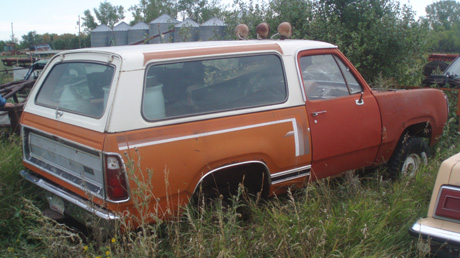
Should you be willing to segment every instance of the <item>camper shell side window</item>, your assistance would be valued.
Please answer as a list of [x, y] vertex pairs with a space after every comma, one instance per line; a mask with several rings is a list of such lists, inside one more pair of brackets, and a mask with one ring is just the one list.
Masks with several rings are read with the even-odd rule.
[[267, 54], [265, 55], [258, 55], [189, 61], [152, 65], [147, 68], [144, 89], [142, 111], [144, 118], [149, 121], [224, 111], [282, 103], [286, 101], [288, 93], [286, 83], [284, 70], [281, 59], [276, 54]]

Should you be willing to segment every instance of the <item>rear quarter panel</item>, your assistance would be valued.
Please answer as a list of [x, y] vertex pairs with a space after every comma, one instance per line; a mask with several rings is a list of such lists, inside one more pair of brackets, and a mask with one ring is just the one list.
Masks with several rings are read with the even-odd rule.
[[[158, 205], [150, 205], [165, 215], [171, 211], [177, 211], [178, 206], [186, 204], [196, 188], [201, 178], [208, 172], [227, 165], [251, 161], [259, 161], [266, 164], [272, 174], [311, 164], [310, 139], [304, 106], [246, 114], [201, 121], [145, 129], [122, 133], [112, 134], [107, 137], [107, 142], [118, 143], [106, 145], [106, 151], [119, 153], [125, 157], [125, 162], [133, 165], [127, 169], [130, 176], [130, 188], [137, 191], [142, 188], [150, 187], [150, 201], [155, 201]], [[271, 192], [276, 189], [276, 185], [272, 187]], [[136, 196], [132, 196], [135, 202]], [[143, 182], [144, 186], [138, 185]]]

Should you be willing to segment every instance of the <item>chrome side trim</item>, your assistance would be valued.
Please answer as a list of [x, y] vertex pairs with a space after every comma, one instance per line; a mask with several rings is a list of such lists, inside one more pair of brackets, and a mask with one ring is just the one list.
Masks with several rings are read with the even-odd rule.
[[39, 178], [32, 175], [25, 170], [20, 171], [20, 175], [30, 182], [47, 191], [89, 212], [105, 220], [116, 220], [120, 219], [120, 217], [108, 211], [101, 208], [89, 205], [89, 201], [83, 199], [73, 194], [59, 188]]
[[300, 178], [309, 176], [311, 169], [311, 165], [304, 166], [274, 174], [270, 174], [268, 167], [264, 162], [258, 161], [247, 161], [245, 162], [237, 163], [225, 166], [220, 167], [216, 169], [210, 171], [201, 177], [194, 189], [194, 192], [196, 192], [199, 186], [204, 179], [205, 178], [213, 173], [217, 172], [221, 170], [242, 165], [253, 164], [258, 164], [263, 165], [266, 169], [266, 173], [269, 173], [270, 175], [269, 180], [269, 185], [276, 184]]
[[281, 172], [274, 174], [271, 175], [272, 184], [276, 184], [295, 179], [308, 176], [310, 175], [311, 165], [307, 165], [307, 166], [300, 167], [293, 169]]
[[299, 131], [296, 118], [289, 118], [287, 119], [279, 120], [262, 123], [230, 128], [220, 130], [188, 135], [173, 138], [169, 138], [158, 140], [148, 139], [144, 141], [139, 142], [130, 144], [122, 143], [118, 143], [119, 150], [122, 151], [132, 148], [132, 149], [161, 144], [191, 139], [216, 135], [229, 133], [239, 131], [275, 125], [286, 123], [290, 123], [292, 126], [292, 130], [294, 133], [294, 140], [295, 152], [297, 157], [302, 155], [300, 149], [299, 135]]
[[460, 242], [460, 233], [452, 232], [454, 231], [449, 231], [420, 224], [420, 221], [418, 221], [410, 228], [411, 232], [420, 235], [427, 237], [433, 238], [436, 241], [442, 241], [440, 242], [446, 241], [454, 243], [459, 246]]

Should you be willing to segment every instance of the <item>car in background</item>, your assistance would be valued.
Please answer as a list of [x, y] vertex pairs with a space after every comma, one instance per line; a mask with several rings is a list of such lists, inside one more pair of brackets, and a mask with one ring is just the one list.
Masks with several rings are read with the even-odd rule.
[[430, 86], [436, 85], [437, 87], [450, 88], [460, 88], [460, 59], [458, 56], [447, 68], [444, 72], [440, 74], [436, 74], [435, 71], [428, 76], [423, 80], [423, 85], [427, 87], [432, 87]]
[[416, 237], [420, 237], [429, 241], [432, 253], [442, 257], [459, 257], [460, 251], [460, 152], [444, 161], [441, 165], [439, 170], [432, 195], [427, 216], [418, 220], [409, 230], [410, 234]]
[[44, 68], [48, 62], [48, 59], [41, 59], [43, 60], [39, 60], [32, 65], [29, 69], [27, 73], [24, 78], [24, 80], [35, 80], [37, 79], [39, 74]]

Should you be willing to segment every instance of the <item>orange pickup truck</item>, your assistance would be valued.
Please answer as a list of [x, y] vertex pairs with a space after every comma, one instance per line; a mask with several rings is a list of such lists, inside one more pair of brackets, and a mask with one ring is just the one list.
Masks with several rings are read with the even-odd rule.
[[[25, 170], [21, 171], [22, 176], [48, 192], [47, 198], [53, 211], [87, 224], [96, 219], [110, 231], [117, 220], [128, 218], [133, 228], [146, 218], [148, 222], [175, 217], [189, 201], [200, 196], [211, 197], [217, 194], [227, 197], [242, 184], [248, 192], [266, 197], [285, 192], [290, 187], [303, 185], [308, 181], [335, 175], [348, 170], [372, 167], [389, 162], [389, 171], [394, 174], [415, 170], [426, 157], [428, 145], [433, 145], [441, 134], [448, 115], [447, 101], [441, 90], [431, 89], [402, 90], [381, 92], [372, 90], [358, 72], [335, 45], [310, 40], [245, 40], [229, 41], [180, 43], [84, 49], [61, 52], [51, 59], [39, 77], [29, 96], [21, 119]], [[145, 205], [141, 212], [137, 203], [141, 199]]]

